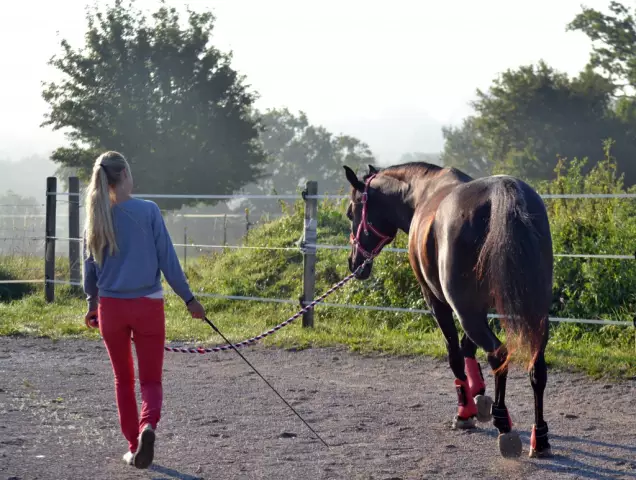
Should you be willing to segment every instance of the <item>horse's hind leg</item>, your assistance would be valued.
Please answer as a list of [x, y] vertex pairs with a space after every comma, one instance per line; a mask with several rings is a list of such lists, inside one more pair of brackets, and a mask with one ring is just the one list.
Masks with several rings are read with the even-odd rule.
[[464, 357], [460, 346], [458, 333], [453, 320], [452, 309], [448, 306], [435, 299], [429, 302], [434, 314], [439, 327], [444, 335], [447, 347], [449, 364], [452, 371], [455, 377], [455, 387], [458, 398], [458, 411], [453, 421], [453, 429], [467, 429], [474, 428], [476, 423], [475, 418], [478, 413], [477, 408], [473, 399], [465, 370]]
[[498, 441], [501, 454], [505, 457], [517, 457], [521, 455], [522, 445], [518, 433], [512, 431], [513, 424], [509, 412], [505, 403], [505, 398], [508, 370], [507, 366], [499, 371], [496, 371], [503, 365], [508, 352], [497, 339], [498, 345], [488, 353], [488, 361], [492, 369], [495, 373], [495, 399], [492, 408], [493, 424], [499, 432], [499, 436]]
[[531, 446], [529, 456], [532, 458], [544, 458], [552, 456], [551, 449], [548, 439], [548, 426], [543, 417], [543, 400], [544, 392], [547, 381], [547, 367], [544, 354], [544, 346], [539, 353], [535, 362], [530, 372], [530, 380], [534, 392], [535, 412], [535, 424], [533, 425], [531, 437]]
[[494, 425], [499, 432], [499, 445], [502, 455], [506, 457], [518, 457], [521, 453], [522, 445], [518, 434], [512, 431], [512, 422], [505, 401], [506, 385], [508, 371], [507, 367], [499, 371], [498, 370], [504, 363], [506, 356], [506, 351], [499, 340], [489, 327], [486, 314], [470, 315], [458, 313], [461, 324], [469, 338], [478, 346], [487, 352], [489, 364], [495, 374], [495, 398], [491, 410]]
[[477, 419], [481, 422], [489, 422], [492, 417], [491, 413], [492, 399], [485, 395], [486, 387], [485, 381], [481, 367], [476, 358], [477, 345], [464, 333], [461, 342], [461, 346], [465, 364], [465, 371], [468, 379], [471, 395], [475, 402], [478, 410]]

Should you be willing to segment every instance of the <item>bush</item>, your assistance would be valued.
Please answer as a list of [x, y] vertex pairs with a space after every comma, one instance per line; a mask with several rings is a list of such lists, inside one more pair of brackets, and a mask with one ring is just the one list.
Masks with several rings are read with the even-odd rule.
[[[285, 217], [250, 231], [250, 246], [289, 247], [293, 250], [229, 250], [203, 258], [196, 274], [202, 283], [222, 294], [298, 299], [302, 292], [302, 255], [295, 248], [302, 233], [303, 217], [303, 202], [297, 202]], [[636, 263], [629, 260], [557, 258], [555, 259], [554, 298], [550, 315], [558, 317], [597, 318], [631, 321], [636, 304]], [[631, 255], [636, 247], [636, 207], [632, 199], [546, 199], [552, 231], [555, 253], [613, 254], [618, 253]], [[373, 277], [365, 282], [353, 281], [329, 298], [328, 302], [427, 309], [405, 253], [383, 252], [375, 261]], [[608, 150], [607, 158], [600, 162], [585, 176], [581, 172], [588, 159], [559, 160], [556, 180], [535, 185], [540, 193], [626, 193], [622, 177], [616, 176], [616, 164]], [[412, 314], [334, 309], [323, 309], [319, 315], [344, 321], [354, 315], [363, 315], [378, 328], [429, 330], [437, 328], [432, 317]], [[345, 215], [346, 201], [327, 201], [319, 204], [318, 243], [340, 245], [348, 244], [349, 223]], [[574, 341], [591, 337], [608, 345], [618, 342], [631, 342], [633, 332], [626, 327], [560, 323], [551, 323], [553, 334], [563, 340]], [[318, 295], [348, 273], [346, 259], [349, 252], [342, 250], [319, 250], [317, 255], [316, 290]], [[400, 233], [392, 246], [406, 248], [407, 236]], [[249, 309], [249, 302], [232, 302], [232, 308]], [[229, 302], [217, 302], [215, 309], [229, 308]]]
[[[561, 317], [594, 318], [632, 321], [636, 304], [636, 264], [633, 260], [595, 259], [556, 257], [555, 262], [553, 315]], [[591, 199], [546, 199], [551, 226], [555, 253], [580, 254], [617, 254], [634, 256], [636, 245], [636, 202], [632, 199], [619, 199], [613, 198]], [[596, 194], [636, 193], [636, 187], [625, 189], [622, 175], [618, 177], [615, 159], [610, 155], [608, 143], [606, 149], [606, 158], [599, 162], [585, 176], [581, 173], [588, 160], [575, 159], [570, 162], [560, 159], [556, 168], [557, 178], [551, 182], [544, 182], [538, 187], [542, 193], [561, 194], [589, 193]], [[588, 335], [605, 335], [608, 339], [629, 341], [633, 332], [623, 327], [569, 324], [560, 326], [557, 332], [575, 339]]]

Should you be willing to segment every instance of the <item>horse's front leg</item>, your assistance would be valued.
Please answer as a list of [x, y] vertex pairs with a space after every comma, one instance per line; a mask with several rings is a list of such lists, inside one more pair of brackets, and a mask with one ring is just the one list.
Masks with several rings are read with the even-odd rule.
[[478, 421], [485, 423], [492, 419], [491, 410], [493, 399], [485, 394], [486, 390], [486, 385], [482, 370], [480, 365], [476, 358], [477, 345], [464, 333], [461, 340], [461, 347], [464, 358], [465, 366], [465, 370], [470, 388], [471, 395], [477, 406], [478, 412], [477, 417]]

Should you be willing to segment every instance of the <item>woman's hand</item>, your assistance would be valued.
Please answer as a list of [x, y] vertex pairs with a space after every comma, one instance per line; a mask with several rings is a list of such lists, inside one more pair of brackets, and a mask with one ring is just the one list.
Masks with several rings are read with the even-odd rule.
[[188, 310], [192, 316], [192, 318], [203, 319], [205, 318], [205, 310], [203, 306], [195, 299], [192, 299], [187, 305]]
[[88, 328], [97, 328], [99, 327], [98, 316], [98, 312], [96, 311], [89, 311], [85, 316], [85, 323]]

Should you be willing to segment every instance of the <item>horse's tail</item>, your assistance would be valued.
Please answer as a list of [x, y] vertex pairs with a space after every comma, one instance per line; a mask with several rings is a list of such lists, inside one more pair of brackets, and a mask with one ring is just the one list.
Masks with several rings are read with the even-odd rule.
[[496, 182], [492, 190], [489, 229], [480, 252], [477, 264], [477, 272], [488, 284], [498, 314], [502, 316], [501, 320], [507, 336], [506, 348], [507, 352], [504, 362], [497, 371], [506, 368], [514, 351], [520, 347], [529, 352], [532, 359], [529, 368], [533, 365], [544, 344], [547, 335], [550, 294], [545, 293], [551, 289], [551, 259], [541, 258], [541, 239], [528, 211], [525, 195], [516, 179], [508, 177]]

